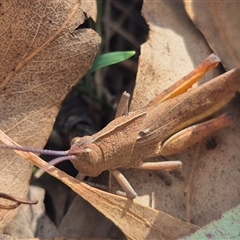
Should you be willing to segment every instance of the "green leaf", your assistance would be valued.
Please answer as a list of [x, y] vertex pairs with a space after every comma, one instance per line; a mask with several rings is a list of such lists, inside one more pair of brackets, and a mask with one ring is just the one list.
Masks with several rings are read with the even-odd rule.
[[118, 63], [126, 60], [133, 56], [135, 53], [135, 51], [120, 51], [118, 52], [113, 52], [104, 54], [100, 56], [95, 59], [93, 64], [91, 68], [88, 72], [87, 75], [89, 75], [93, 72], [101, 68]]
[[238, 206], [222, 214], [222, 216], [218, 219], [210, 223], [198, 230], [194, 233], [188, 236], [179, 239], [183, 240], [187, 240], [198, 239], [205, 240], [209, 239], [213, 240], [226, 239], [240, 239], [240, 205], [238, 205]]

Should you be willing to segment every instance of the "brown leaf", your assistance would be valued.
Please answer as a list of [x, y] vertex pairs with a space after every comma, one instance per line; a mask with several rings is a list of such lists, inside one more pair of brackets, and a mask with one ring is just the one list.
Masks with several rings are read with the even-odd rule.
[[236, 67], [239, 67], [240, 63], [240, 51], [239, 47], [240, 39], [239, 25], [240, 19], [239, 11], [240, 7], [240, 1], [235, 1], [230, 3], [225, 1], [213, 2], [215, 1], [205, 1], [201, 2], [197, 1], [184, 1], [185, 7], [188, 14], [191, 19], [203, 34], [207, 40], [208, 43], [213, 50], [220, 58], [226, 70], [229, 70]]
[[[30, 1], [21, 2], [12, 0], [10, 1], [5, 1], [0, 5], [1, 37], [0, 51], [2, 56], [1, 71], [0, 96], [1, 116], [0, 121], [1, 129], [6, 132], [16, 140], [25, 145], [39, 147], [43, 147], [51, 129], [62, 100], [71, 87], [85, 74], [90, 67], [96, 53], [100, 40], [96, 33], [90, 29], [74, 30], [85, 21], [85, 17], [80, 2], [76, 0], [66, 1], [41, 1], [34, 4]], [[0, 184], [2, 192], [14, 195], [20, 197], [25, 197], [28, 190], [28, 184], [32, 169], [32, 165], [25, 161], [8, 151], [7, 153], [1, 153], [0, 167], [1, 171]], [[0, 226], [0, 230], [9, 223], [17, 211], [17, 209], [12, 211], [0, 210], [1, 221]]]
[[[137, 81], [134, 91], [133, 100], [131, 104], [131, 109], [136, 110], [145, 105], [158, 94], [190, 72], [208, 56], [212, 52], [203, 37], [191, 22], [186, 14], [182, 2], [162, 1], [145, 1], [143, 6], [142, 13], [150, 28], [148, 41], [141, 46], [141, 53], [136, 81]], [[219, 74], [219, 71], [214, 71], [209, 73], [205, 79], [210, 79]]]
[[94, 237], [101, 238], [107, 237], [113, 225], [113, 223], [105, 217], [91, 205], [89, 203], [79, 196], [77, 196], [72, 203], [68, 211], [64, 217], [58, 229], [59, 233], [63, 236], [68, 237], [80, 237], [78, 236], [89, 238]]
[[83, 11], [87, 14], [88, 17], [91, 17], [96, 23], [97, 17], [97, 3], [96, 1], [82, 0], [81, 3], [82, 3], [81, 7]]
[[39, 187], [31, 186], [29, 192], [29, 199], [34, 200], [38, 199], [38, 205], [21, 205], [21, 206], [17, 215], [5, 229], [4, 233], [9, 235], [18, 239], [23, 238], [43, 237], [47, 238], [60, 236], [56, 228], [56, 227], [48, 217], [45, 212], [44, 202], [43, 204], [45, 194], [45, 190]]
[[[175, 239], [181, 236], [187, 235], [189, 233], [195, 231], [198, 227], [181, 221], [163, 212], [155, 210], [151, 208], [143, 206], [135, 202], [122, 197], [105, 192], [89, 186], [85, 183], [81, 182], [58, 169], [52, 166], [46, 171], [51, 175], [55, 177], [70, 187], [74, 191], [86, 200], [97, 209], [116, 224], [124, 233], [128, 238], [133, 239]], [[24, 158], [39, 167], [43, 167], [47, 163], [32, 153], [28, 153], [19, 151], [14, 151]], [[8, 145], [17, 145], [6, 135], [0, 131], [0, 137], [1, 141]]]

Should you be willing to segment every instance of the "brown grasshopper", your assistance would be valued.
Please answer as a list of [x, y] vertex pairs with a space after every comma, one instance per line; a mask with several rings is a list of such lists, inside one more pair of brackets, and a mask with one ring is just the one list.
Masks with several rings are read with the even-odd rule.
[[99, 132], [91, 136], [77, 137], [72, 140], [70, 151], [64, 151], [39, 150], [27, 148], [4, 146], [11, 149], [35, 152], [54, 155], [63, 155], [48, 164], [53, 164], [65, 160], [70, 160], [78, 171], [88, 176], [96, 176], [105, 170], [109, 170], [114, 175], [125, 192], [127, 197], [131, 199], [136, 198], [136, 193], [126, 179], [118, 170], [120, 168], [135, 168], [153, 170], [170, 170], [178, 168], [182, 165], [180, 161], [152, 162], [148, 162], [149, 158], [174, 154], [187, 148], [205, 137], [217, 129], [227, 126], [233, 119], [230, 114], [225, 113], [214, 119], [210, 120], [194, 125], [193, 124], [202, 120], [211, 115], [225, 105], [232, 99], [240, 84], [240, 69], [234, 69], [221, 75], [202, 85], [184, 92], [189, 88], [206, 72], [216, 66], [219, 61], [216, 56], [212, 54], [192, 72], [174, 85], [152, 100], [148, 105], [143, 108], [133, 112], [128, 112], [128, 106], [129, 94], [124, 93], [118, 107], [115, 119]]

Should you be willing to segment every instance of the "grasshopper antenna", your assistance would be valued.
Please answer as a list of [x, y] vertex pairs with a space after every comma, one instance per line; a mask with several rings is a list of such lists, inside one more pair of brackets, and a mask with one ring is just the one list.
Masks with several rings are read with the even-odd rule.
[[67, 156], [68, 152], [68, 151], [49, 150], [47, 149], [39, 149], [27, 147], [23, 147], [15, 145], [16, 146], [12, 146], [0, 144], [0, 149], [7, 149], [20, 151], [36, 153], [45, 155], [62, 156]]
[[4, 149], [21, 151], [28, 152], [36, 153], [46, 155], [58, 156], [59, 157], [55, 158], [47, 163], [45, 166], [36, 171], [37, 172], [33, 175], [37, 178], [41, 177], [47, 169], [51, 166], [56, 165], [56, 164], [67, 160], [71, 160], [75, 158], [77, 158], [73, 155], [68, 155], [69, 150], [65, 151], [52, 150], [44, 149], [38, 149], [34, 148], [17, 146], [18, 145], [12, 146], [0, 144], [0, 149]]
[[41, 168], [36, 171], [34, 175], [35, 178], [40, 178], [48, 168], [61, 162], [69, 160], [72, 160], [76, 158], [74, 155], [67, 155], [69, 156], [64, 156], [56, 158], [54, 158], [54, 159], [50, 161], [45, 165]]

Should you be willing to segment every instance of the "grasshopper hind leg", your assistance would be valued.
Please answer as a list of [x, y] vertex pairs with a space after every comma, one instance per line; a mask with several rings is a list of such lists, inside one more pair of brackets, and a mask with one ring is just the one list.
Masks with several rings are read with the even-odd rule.
[[166, 161], [162, 162], [142, 162], [139, 166], [135, 167], [134, 168], [146, 170], [163, 170], [168, 171], [181, 169], [182, 165], [182, 162], [180, 161]]

